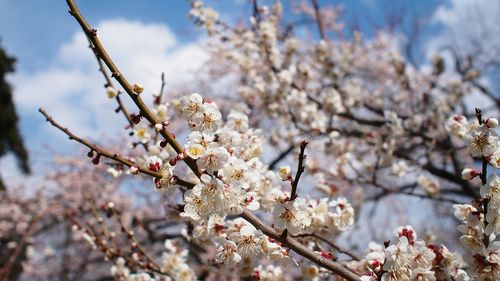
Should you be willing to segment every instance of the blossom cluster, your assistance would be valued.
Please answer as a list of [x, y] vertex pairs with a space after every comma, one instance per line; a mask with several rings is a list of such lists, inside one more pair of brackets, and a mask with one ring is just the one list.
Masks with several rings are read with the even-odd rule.
[[454, 135], [463, 140], [472, 156], [481, 159], [482, 167], [479, 171], [473, 168], [467, 168], [462, 171], [462, 179], [467, 180], [480, 179], [482, 184], [480, 188], [480, 198], [469, 204], [454, 204], [454, 216], [463, 223], [457, 228], [461, 232], [460, 243], [468, 251], [469, 261], [473, 269], [474, 280], [494, 280], [500, 278], [500, 241], [497, 241], [497, 237], [500, 233], [500, 179], [494, 171], [487, 177], [488, 166], [499, 169], [500, 147], [500, 140], [494, 130], [498, 125], [498, 119], [492, 118], [482, 119], [481, 112], [477, 111], [477, 120], [468, 122], [467, 117], [460, 115], [455, 115], [450, 117], [447, 122], [447, 129]]
[[388, 241], [383, 245], [372, 242], [369, 246], [369, 252], [362, 261], [353, 263], [360, 271], [367, 273], [360, 279], [364, 281], [377, 280], [391, 281], [408, 280], [430, 281], [441, 280], [455, 280], [462, 281], [470, 279], [464, 269], [466, 265], [463, 261], [461, 256], [456, 253], [450, 252], [444, 245], [436, 246], [423, 240], [417, 240], [417, 234], [411, 226], [404, 226], [394, 230], [395, 241], [390, 245]]
[[[170, 104], [166, 104], [164, 110], [169, 111], [168, 106], [174, 106], [187, 123], [190, 132], [186, 137], [181, 155], [172, 154], [172, 147], [161, 141], [155, 141], [153, 136], [165, 126], [164, 122], [153, 127], [144, 125], [142, 119], [134, 125], [135, 137], [141, 139], [141, 143], [149, 145], [145, 154], [127, 158], [135, 164], [127, 172], [133, 175], [138, 173], [139, 169], [144, 169], [161, 174], [161, 178], [155, 179], [156, 190], [171, 193], [178, 189], [180, 177], [175, 174], [181, 161], [188, 157], [194, 161], [202, 174], [198, 177], [193, 174], [181, 180], [195, 182], [182, 195], [182, 210], [179, 217], [192, 224], [192, 230], [186, 237], [212, 246], [216, 251], [213, 260], [229, 268], [238, 268], [242, 276], [249, 276], [253, 274], [265, 274], [265, 270], [257, 268], [262, 257], [278, 264], [297, 264], [288, 249], [279, 242], [269, 237], [242, 218], [228, 219], [228, 217], [239, 216], [244, 210], [264, 212], [272, 217], [273, 227], [276, 231], [285, 232], [293, 236], [317, 234], [322, 235], [335, 236], [347, 230], [354, 222], [355, 211], [346, 198], [340, 197], [336, 199], [325, 198], [317, 199], [303, 197], [291, 198], [288, 183], [292, 178], [290, 167], [283, 167], [275, 171], [270, 170], [260, 159], [263, 150], [260, 130], [251, 129], [247, 115], [233, 109], [224, 118], [217, 104], [195, 93], [173, 100]], [[132, 280], [150, 273], [137, 271], [135, 276], [120, 258], [112, 271], [120, 273], [114, 277], [120, 279], [121, 274]], [[110, 167], [109, 172], [116, 176], [123, 174]], [[168, 276], [174, 273], [163, 270]]]
[[[500, 168], [500, 140], [494, 130], [498, 125], [498, 120], [495, 118], [487, 118], [486, 120], [482, 120], [480, 125], [476, 120], [472, 121], [468, 121], [466, 117], [462, 115], [453, 115], [446, 121], [446, 129], [453, 135], [463, 140], [473, 157], [485, 157], [489, 164], [495, 168]], [[468, 180], [472, 179], [472, 175], [466, 175]], [[472, 172], [472, 170], [467, 170], [468, 174]]]
[[226, 221], [227, 216], [240, 214], [244, 208], [254, 211], [259, 210], [272, 212], [274, 228], [279, 231], [287, 230], [289, 235], [297, 235], [307, 233], [324, 233], [337, 234], [348, 229], [354, 223], [354, 210], [346, 199], [341, 198], [331, 201], [327, 199], [317, 201], [313, 199], [299, 198], [292, 200], [288, 192], [283, 191], [279, 184], [280, 172], [269, 171], [258, 157], [262, 151], [259, 130], [249, 129], [247, 116], [240, 112], [232, 111], [228, 114], [226, 123], [222, 121], [222, 115], [213, 101], [205, 101], [198, 93], [181, 98], [177, 103], [177, 107], [187, 120], [192, 131], [187, 137], [185, 148], [186, 154], [194, 159], [203, 172], [198, 184], [184, 193], [184, 211], [180, 214], [194, 224], [193, 238], [207, 240], [215, 240], [219, 251], [215, 259], [229, 267], [240, 264], [245, 274], [250, 274], [257, 263], [257, 257], [262, 256], [282, 262], [291, 260], [288, 250], [244, 220], [239, 219]]
[[[457, 204], [453, 205], [455, 217], [464, 223], [457, 228], [461, 234], [459, 241], [466, 251], [465, 260], [457, 254], [452, 253], [444, 246], [437, 247], [432, 244], [422, 240], [417, 240], [417, 234], [411, 226], [399, 227], [394, 232], [397, 241], [391, 245], [389, 241], [382, 245], [371, 242], [369, 251], [364, 260], [350, 264], [360, 272], [366, 272], [361, 280], [424, 280], [428, 281], [443, 280], [496, 280], [500, 278], [500, 242], [496, 241], [500, 228], [500, 182], [496, 173], [492, 173], [488, 178], [486, 174], [488, 166], [498, 169], [499, 140], [493, 129], [499, 124], [495, 118], [482, 119], [481, 112], [478, 108], [476, 112], [478, 121], [468, 122], [466, 116], [458, 115], [451, 116], [446, 123], [446, 129], [453, 135], [463, 140], [472, 156], [480, 158], [482, 167], [481, 171], [469, 168], [463, 169], [462, 176], [464, 180], [481, 179], [480, 198], [475, 200], [470, 204]], [[401, 164], [392, 168], [397, 172]]]

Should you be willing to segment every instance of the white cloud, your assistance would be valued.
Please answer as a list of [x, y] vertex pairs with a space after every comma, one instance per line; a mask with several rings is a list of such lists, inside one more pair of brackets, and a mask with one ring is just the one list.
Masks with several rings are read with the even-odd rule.
[[[98, 65], [88, 46], [87, 40], [82, 31], [78, 31], [72, 36], [71, 40], [60, 47], [54, 59], [43, 69], [32, 72], [18, 72], [11, 79], [16, 91], [15, 101], [22, 115], [35, 114], [38, 107], [43, 107], [59, 121], [79, 134], [85, 136], [115, 135], [126, 121], [114, 113], [115, 102], [107, 98], [103, 87], [104, 79], [98, 71]], [[129, 21], [121, 19], [105, 20], [97, 25], [98, 35], [113, 60], [130, 83], [137, 81], [145, 86], [147, 96], [159, 89], [161, 72], [165, 72], [167, 84], [174, 87], [193, 78], [194, 71], [207, 59], [207, 53], [196, 43], [178, 44], [175, 36], [165, 24], [148, 24], [137, 21]], [[45, 128], [40, 117], [40, 128]], [[52, 129], [46, 131], [62, 134]], [[130, 105], [130, 111], [138, 111]]]

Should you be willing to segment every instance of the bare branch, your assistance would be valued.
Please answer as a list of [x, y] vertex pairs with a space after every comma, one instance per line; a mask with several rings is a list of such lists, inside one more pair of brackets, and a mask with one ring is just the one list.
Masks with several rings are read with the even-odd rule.
[[319, 33], [322, 40], [327, 40], [326, 32], [325, 31], [321, 16], [319, 4], [317, 0], [311, 0], [315, 13], [315, 18]]
[[[97, 35], [97, 30], [93, 29], [82, 16], [73, 0], [67, 0], [67, 3], [70, 8], [70, 13], [78, 22], [94, 46], [96, 54], [102, 59], [112, 73], [112, 77], [115, 78], [127, 93], [136, 105], [140, 111], [140, 114], [148, 120], [151, 125], [155, 125], [161, 123], [145, 104], [139, 94], [135, 93], [132, 86], [121, 73], [107, 53], [100, 41]], [[174, 135], [164, 128], [160, 132], [162, 135], [177, 153], [185, 155], [183, 148], [175, 138]], [[201, 173], [197, 166], [196, 161], [188, 156], [185, 156], [184, 161], [197, 176], [201, 176]]]
[[290, 200], [294, 200], [297, 196], [297, 189], [300, 178], [305, 169], [304, 161], [306, 157], [305, 153], [305, 149], [308, 143], [306, 141], [302, 141], [300, 145], [300, 149], [298, 165], [296, 175], [294, 179], [292, 181], [292, 188]]

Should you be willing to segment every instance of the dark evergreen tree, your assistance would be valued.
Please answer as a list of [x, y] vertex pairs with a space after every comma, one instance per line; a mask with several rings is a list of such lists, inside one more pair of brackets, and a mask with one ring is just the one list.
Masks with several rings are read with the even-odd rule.
[[[4, 49], [0, 45], [0, 158], [9, 152], [12, 152], [17, 158], [19, 167], [23, 173], [30, 173], [30, 168], [28, 162], [28, 154], [17, 126], [18, 118], [13, 101], [12, 94], [12, 90], [6, 79], [7, 74], [14, 71], [15, 59], [7, 55]], [[0, 190], [5, 190], [5, 186], [0, 176]]]

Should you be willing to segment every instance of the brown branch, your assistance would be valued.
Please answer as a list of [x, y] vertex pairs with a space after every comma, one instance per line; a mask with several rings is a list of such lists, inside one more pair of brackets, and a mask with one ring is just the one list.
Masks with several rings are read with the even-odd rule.
[[[473, 186], [467, 181], [463, 180], [459, 173], [462, 171], [454, 171], [457, 173], [453, 173], [447, 170], [436, 167], [431, 161], [427, 161], [421, 168], [440, 178], [445, 180], [459, 185], [463, 189], [463, 194], [475, 198], [479, 198], [478, 192], [474, 190]], [[405, 153], [408, 151], [404, 151], [399, 149], [394, 152], [394, 155], [398, 157], [412, 162], [417, 163], [417, 162]], [[454, 153], [452, 153], [452, 159], [454, 162], [458, 160], [453, 158], [455, 158]], [[457, 162], [453, 164], [458, 167], [459, 163]]]
[[[152, 126], [161, 123], [145, 104], [140, 95], [135, 93], [132, 86], [121, 73], [107, 53], [97, 36], [97, 30], [93, 29], [82, 16], [74, 2], [74, 0], [67, 0], [67, 3], [70, 9], [69, 13], [75, 18], [82, 28], [85, 33], [94, 45], [96, 54], [102, 59], [111, 72], [113, 77], [122, 87], [127, 93], [139, 109], [142, 116], [147, 119]], [[177, 153], [185, 155], [182, 145], [176, 140], [174, 135], [164, 128], [160, 132], [162, 135]], [[186, 155], [184, 161], [197, 176], [201, 176], [201, 171], [199, 170], [195, 160]]]
[[249, 222], [255, 227], [260, 230], [266, 235], [282, 243], [302, 256], [319, 265], [348, 280], [360, 280], [359, 276], [341, 264], [332, 260], [327, 259], [320, 255], [315, 253], [295, 239], [289, 236], [290, 235], [284, 236], [276, 231], [271, 227], [265, 224], [256, 216], [249, 211], [245, 209], [240, 216]]
[[165, 74], [166, 73], [162, 72], [161, 77], [161, 83], [160, 90], [159, 94], [157, 98], [156, 104], [161, 104], [164, 91], [166, 84], [165, 78]]
[[324, 27], [321, 16], [319, 4], [317, 0], [311, 0], [315, 13], [315, 18], [319, 33], [322, 40], [327, 40], [326, 31], [325, 33]]
[[302, 141], [300, 145], [300, 150], [299, 157], [298, 166], [295, 178], [292, 181], [292, 188], [290, 200], [294, 200], [297, 196], [297, 189], [299, 180], [301, 176], [305, 169], [304, 161], [306, 157], [305, 153], [305, 149], [308, 143], [306, 141]]
[[[482, 156], [482, 171], [480, 175], [480, 177], [482, 185], [485, 185], [487, 182], [487, 168], [488, 162], [486, 158], [487, 157]], [[475, 108], [476, 117], [480, 126], [481, 125], [485, 122], [484, 121], [482, 117], [482, 112], [480, 108]]]
[[[111, 71], [113, 76], [129, 95], [139, 109], [141, 113], [153, 126], [159, 122], [142, 100], [139, 95], [134, 92], [132, 87], [117, 68], [105, 50], [98, 38], [96, 30], [89, 25], [80, 13], [73, 0], [67, 0], [67, 3], [70, 8], [70, 14], [75, 18], [94, 45], [97, 53]], [[325, 258], [315, 253], [292, 238], [279, 234], [273, 229], [247, 210], [245, 210], [240, 216], [248, 221], [257, 228], [261, 230], [267, 235], [281, 242], [302, 256], [321, 266], [326, 268], [350, 281], [360, 280], [359, 276], [340, 264]], [[170, 132], [164, 128], [161, 133], [166, 140], [174, 149], [178, 153], [183, 153], [183, 148], [180, 144]], [[194, 159], [186, 156], [184, 160], [193, 172], [200, 178], [201, 174]], [[94, 145], [84, 140], [80, 139], [84, 145], [91, 147]], [[68, 129], [57, 126], [63, 131], [72, 135]], [[299, 159], [299, 167], [302, 167], [303, 156], [301, 162]], [[298, 172], [296, 182], [301, 177]], [[305, 149], [305, 141], [302, 148]], [[112, 159], [114, 155], [110, 155]]]
[[[162, 72], [161, 77], [161, 84], [159, 93], [157, 96], [153, 95], [154, 99], [154, 104], [156, 105], [160, 105], [162, 102], [162, 98], [164, 90], [166, 84], [165, 79], [165, 74], [166, 73]], [[159, 131], [155, 131], [154, 142], [157, 143], [159, 135]]]
[[[116, 90], [117, 90], [117, 95], [116, 93], [115, 99], [118, 105], [118, 107], [115, 111], [117, 114], [120, 110], [121, 111], [126, 119], [130, 127], [133, 128], [134, 124], [134, 123], [131, 116], [122, 101], [120, 96], [121, 92], [116, 89], [113, 83], [111, 78], [105, 69], [102, 60], [97, 53], [93, 44], [91, 40], [87, 36], [87, 38], [89, 42], [89, 46], [92, 50], [99, 66], [99, 70], [102, 74], [106, 82], [105, 87], [110, 87]], [[148, 151], [148, 145], [144, 143], [141, 143], [145, 150]]]
[[137, 239], [133, 232], [129, 230], [125, 224], [123, 222], [122, 218], [115, 208], [112, 208], [111, 210], [113, 214], [118, 222], [121, 228], [126, 234], [127, 238], [131, 243], [131, 245], [136, 245], [136, 248], [141, 255], [147, 258], [149, 264], [153, 265], [154, 266], [156, 270], [161, 271], [161, 267], [144, 249], [141, 245], [141, 244]]
[[393, 195], [403, 195], [420, 198], [423, 199], [431, 200], [448, 203], [453, 204], [462, 204], [463, 202], [449, 198], [435, 196], [417, 193], [415, 193], [411, 191], [407, 191], [401, 190], [397, 188], [391, 189], [393, 188], [382, 187], [381, 185], [375, 184], [374, 185], [375, 187], [379, 187], [384, 191], [374, 196], [366, 198], [366, 200], [370, 200], [377, 201], [385, 197]]
[[[89, 46], [92, 50], [94, 54], [99, 66], [99, 70], [102, 74], [106, 82], [105, 87], [110, 87], [116, 90], [111, 78], [105, 69], [102, 60], [97, 53], [95, 48], [90, 39], [91, 38], [87, 38], [89, 42]], [[131, 117], [128, 112], [120, 98], [120, 92], [118, 92], [115, 98], [118, 104], [118, 110], [122, 112], [127, 120], [131, 128], [134, 124]]]
[[[68, 129], [64, 127], [55, 121], [44, 109], [40, 108], [39, 111], [41, 114], [45, 116], [47, 122], [48, 122], [53, 126], [57, 128], [63, 132], [68, 136], [70, 140], [74, 140], [84, 145], [94, 151], [99, 155], [113, 160], [129, 167], [136, 166], [141, 173], [157, 178], [161, 178], [162, 176], [160, 172], [151, 171], [151, 170], [135, 165], [135, 163], [118, 154], [108, 151], [85, 139], [79, 137], [73, 133]], [[181, 179], [174, 175], [175, 179], [174, 183], [178, 185], [190, 188], [194, 187], [195, 184], [185, 181]]]
[[[481, 154], [482, 167], [482, 171], [480, 175], [480, 177], [482, 185], [486, 185], [487, 183], [487, 171], [488, 161], [486, 157], [482, 155]], [[480, 108], [475, 108], [475, 111], [476, 115], [479, 125], [483, 125], [484, 121], [482, 117], [482, 112]], [[489, 199], [487, 198], [483, 198], [483, 204], [482, 208], [483, 208], [484, 217], [486, 217], [486, 214], [488, 210]], [[485, 232], [483, 239], [483, 243], [487, 248], [489, 245], [489, 237]], [[486, 228], [488, 224], [488, 220], [484, 220], [484, 227]]]
[[359, 260], [363, 259], [350, 251], [342, 248], [332, 241], [325, 238], [317, 234], [313, 233], [311, 234], [305, 234], [294, 236], [295, 237], [313, 237], [327, 244], [340, 253], [342, 253], [348, 256], [357, 261], [361, 261]]
[[[45, 116], [47, 122], [48, 122], [53, 126], [64, 132], [68, 136], [70, 140], [74, 140], [86, 146], [97, 153], [97, 154], [113, 160], [129, 167], [135, 166], [135, 163], [115, 153], [112, 153], [92, 143], [85, 139], [79, 137], [73, 133], [68, 129], [64, 127], [58, 123], [42, 108], [40, 108], [39, 111], [41, 114]], [[161, 178], [161, 173], [152, 171], [151, 170], [140, 167], [137, 166], [139, 172], [149, 175], [154, 177]]]

